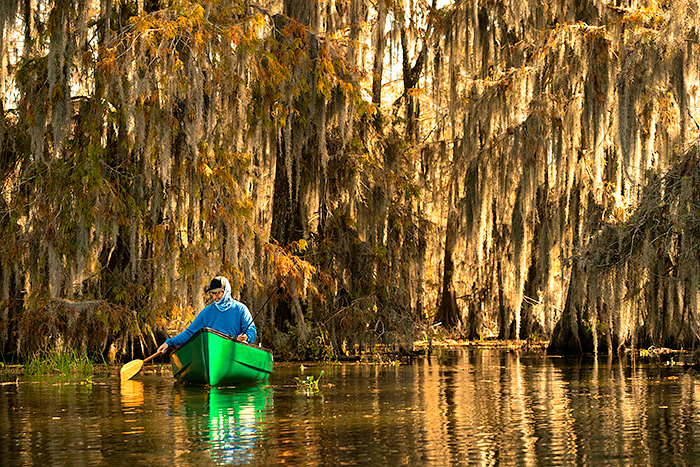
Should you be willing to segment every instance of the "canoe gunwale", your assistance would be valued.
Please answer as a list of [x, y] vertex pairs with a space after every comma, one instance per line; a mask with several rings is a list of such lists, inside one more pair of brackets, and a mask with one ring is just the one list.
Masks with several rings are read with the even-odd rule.
[[271, 351], [260, 346], [246, 342], [242, 342], [233, 337], [215, 329], [207, 327], [203, 327], [197, 331], [184, 343], [180, 346], [174, 348], [173, 353], [184, 347], [188, 344], [193, 341], [202, 333], [207, 332], [218, 336], [219, 337], [229, 340], [235, 343], [249, 347], [266, 352], [272, 355]]
[[[210, 386], [236, 384], [248, 382], [265, 381], [272, 373], [274, 360], [272, 352], [257, 345], [239, 341], [235, 338], [214, 329], [206, 327], [198, 330], [182, 345], [174, 348], [170, 356], [173, 367], [173, 375], [179, 382]], [[210, 355], [218, 355], [214, 360], [210, 360]], [[223, 357], [227, 352], [231, 352], [230, 357]], [[192, 370], [186, 371], [192, 363]], [[225, 353], [221, 354], [218, 349], [222, 349]]]

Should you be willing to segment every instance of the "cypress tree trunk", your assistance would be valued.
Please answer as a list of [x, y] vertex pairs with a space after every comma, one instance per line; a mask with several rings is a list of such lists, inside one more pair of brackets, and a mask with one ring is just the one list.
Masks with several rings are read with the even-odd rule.
[[376, 109], [375, 122], [375, 126], [377, 130], [381, 130], [383, 126], [383, 122], [381, 106], [382, 100], [382, 85], [386, 44], [386, 37], [385, 28], [387, 16], [387, 12], [385, 0], [377, 0], [377, 21], [374, 27], [373, 41], [374, 53], [373, 73], [372, 82], [372, 102]]

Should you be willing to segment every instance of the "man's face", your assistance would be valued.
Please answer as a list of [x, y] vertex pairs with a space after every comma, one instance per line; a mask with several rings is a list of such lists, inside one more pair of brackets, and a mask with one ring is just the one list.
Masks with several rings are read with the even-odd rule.
[[219, 290], [215, 292], [210, 292], [210, 294], [213, 300], [216, 302], [220, 301], [223, 296], [223, 290]]

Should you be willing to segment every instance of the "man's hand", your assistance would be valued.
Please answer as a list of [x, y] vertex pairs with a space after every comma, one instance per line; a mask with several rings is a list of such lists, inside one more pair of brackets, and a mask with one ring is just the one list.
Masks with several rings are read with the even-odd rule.
[[158, 349], [157, 352], [164, 355], [168, 348], [169, 347], [167, 343], [164, 342]]
[[242, 342], [247, 342], [248, 338], [246, 334], [241, 334], [236, 337], [237, 341]]

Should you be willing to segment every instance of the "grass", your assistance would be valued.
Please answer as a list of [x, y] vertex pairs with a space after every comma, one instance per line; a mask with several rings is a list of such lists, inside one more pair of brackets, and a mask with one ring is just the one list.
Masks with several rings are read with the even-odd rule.
[[71, 374], [92, 375], [95, 370], [95, 365], [91, 359], [84, 353], [79, 353], [71, 349], [64, 350], [40, 351], [27, 361], [24, 366], [24, 373], [29, 375], [66, 374]]

